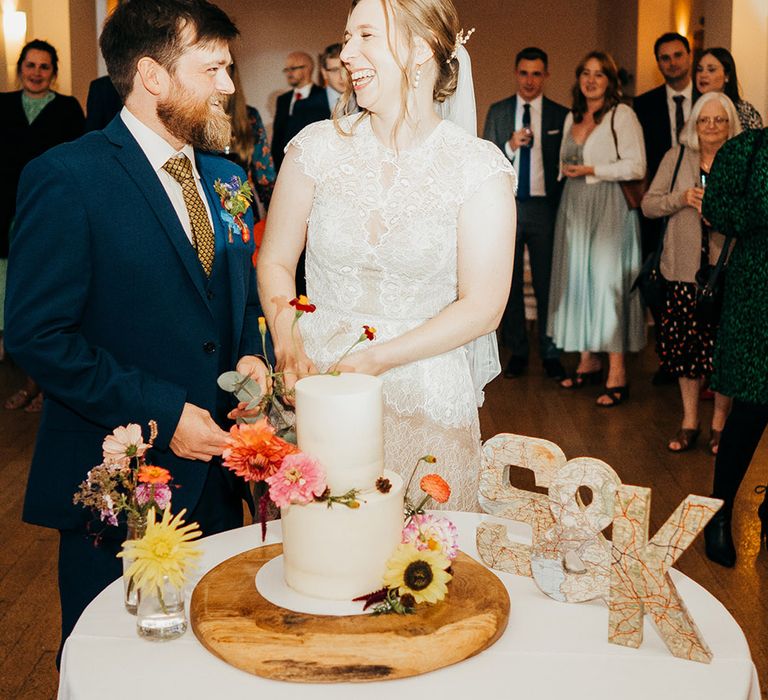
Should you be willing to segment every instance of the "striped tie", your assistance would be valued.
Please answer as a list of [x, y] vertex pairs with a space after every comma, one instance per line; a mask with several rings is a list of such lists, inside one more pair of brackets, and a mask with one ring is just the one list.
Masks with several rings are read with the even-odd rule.
[[193, 236], [193, 243], [196, 249], [199, 260], [207, 276], [211, 274], [214, 258], [214, 236], [205, 206], [196, 187], [191, 163], [186, 155], [182, 154], [171, 158], [163, 165], [163, 169], [171, 175], [181, 186], [184, 200], [188, 213]]

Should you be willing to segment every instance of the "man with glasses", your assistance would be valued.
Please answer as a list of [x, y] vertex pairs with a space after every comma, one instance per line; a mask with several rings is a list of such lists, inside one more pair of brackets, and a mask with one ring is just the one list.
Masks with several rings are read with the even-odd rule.
[[327, 97], [329, 109], [332, 113], [347, 87], [349, 75], [340, 58], [342, 47], [340, 43], [330, 45], [326, 48], [320, 58], [320, 72], [325, 84], [325, 89]]
[[325, 90], [312, 82], [314, 62], [311, 56], [304, 52], [293, 52], [288, 55], [283, 71], [291, 89], [278, 97], [276, 108], [271, 149], [275, 168], [278, 172], [284, 157], [284, 150], [289, 141], [307, 125], [331, 117]]

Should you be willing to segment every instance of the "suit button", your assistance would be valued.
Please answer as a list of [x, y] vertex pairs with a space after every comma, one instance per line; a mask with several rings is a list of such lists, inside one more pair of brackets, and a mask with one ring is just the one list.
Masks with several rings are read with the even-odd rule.
[[209, 301], [214, 299], [214, 292], [210, 290], [209, 289], [206, 293], [206, 296]]
[[216, 349], [216, 343], [212, 341], [208, 341], [203, 344], [203, 348], [204, 352], [208, 354], [211, 354], [215, 353]]

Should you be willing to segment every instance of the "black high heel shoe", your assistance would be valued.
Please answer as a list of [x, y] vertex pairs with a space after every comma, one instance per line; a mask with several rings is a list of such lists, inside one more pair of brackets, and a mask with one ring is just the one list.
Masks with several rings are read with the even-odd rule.
[[731, 510], [725, 511], [721, 508], [704, 528], [705, 550], [707, 556], [712, 561], [722, 566], [730, 568], [734, 567], [736, 562], [736, 552], [731, 531]]
[[762, 503], [758, 508], [757, 512], [761, 523], [760, 536], [760, 546], [765, 546], [768, 552], [768, 485], [760, 485], [755, 488], [755, 493], [760, 494], [765, 492], [766, 495]]

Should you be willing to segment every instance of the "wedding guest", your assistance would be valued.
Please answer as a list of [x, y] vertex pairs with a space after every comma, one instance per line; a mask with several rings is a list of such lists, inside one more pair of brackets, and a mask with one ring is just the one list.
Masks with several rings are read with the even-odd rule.
[[[233, 61], [229, 69], [235, 92], [228, 100], [226, 109], [232, 124], [232, 142], [225, 151], [225, 156], [244, 169], [253, 188], [265, 210], [268, 209], [276, 177], [276, 174], [266, 133], [261, 117], [257, 109], [247, 104], [241, 82], [237, 63]], [[259, 221], [258, 212], [254, 208], [255, 221]]]
[[[678, 137], [689, 115], [697, 94], [691, 76], [692, 57], [688, 39], [681, 34], [670, 32], [659, 36], [653, 46], [656, 63], [665, 83], [636, 97], [632, 103], [643, 130], [647, 170], [647, 182], [652, 181], [663, 157], [671, 148], [679, 144]], [[661, 231], [661, 220], [641, 216], [641, 246], [643, 260], [656, 251]], [[667, 374], [660, 365], [653, 377], [653, 385], [676, 383], [676, 378]], [[657, 323], [660, 323], [660, 309], [649, 308]]]
[[86, 121], [85, 128], [86, 132], [105, 128], [119, 112], [123, 105], [121, 98], [115, 89], [110, 78], [107, 74], [90, 82], [86, 105]]
[[696, 86], [699, 92], [703, 94], [713, 91], [723, 92], [730, 98], [737, 110], [742, 130], [763, 128], [763, 122], [760, 114], [752, 104], [741, 98], [735, 63], [732, 55], [727, 49], [720, 47], [712, 47], [704, 51], [696, 66]]
[[[229, 44], [238, 31], [224, 12], [203, 0], [134, 0], [118, 5], [106, 22], [100, 41], [110, 77], [126, 105], [107, 128], [56, 148], [31, 162], [23, 172], [8, 278], [8, 350], [47, 393], [23, 506], [24, 521], [59, 530], [59, 579], [63, 644], [85, 606], [122, 571], [116, 555], [127, 530], [95, 522], [71, 499], [92, 466], [102, 463], [102, 440], [117, 426], [156, 420], [158, 428], [151, 461], [169, 469], [178, 488], [173, 493], [173, 512], [187, 509], [187, 521], [197, 521], [206, 535], [241, 526], [247, 486], [219, 463], [226, 442], [226, 414], [231, 407], [230, 396], [217, 388], [217, 376], [232, 367], [263, 377], [263, 365], [253, 354], [260, 346], [255, 276], [251, 262], [252, 244], [237, 237], [231, 244], [218, 214], [222, 203], [213, 188], [214, 181], [246, 176], [236, 165], [206, 152], [222, 150], [230, 141], [230, 124], [220, 101], [234, 90], [226, 68], [230, 61]], [[91, 525], [101, 534], [99, 547], [89, 535]], [[253, 225], [249, 208], [245, 223]]]
[[[3, 312], [5, 289], [5, 271], [16, 206], [17, 189], [21, 172], [27, 163], [55, 145], [75, 139], [84, 132], [84, 118], [82, 110], [76, 98], [57, 93], [51, 88], [58, 73], [58, 55], [55, 47], [45, 41], [36, 39], [23, 46], [17, 62], [16, 71], [21, 90], [0, 94], [0, 206], [0, 256], [3, 268], [0, 281], [0, 334], [4, 325]], [[40, 412], [43, 400], [38, 386], [31, 377], [26, 377], [24, 386], [4, 400], [3, 407], [10, 410], [22, 408], [29, 412]]]
[[325, 87], [329, 111], [332, 114], [337, 104], [344, 93], [349, 79], [349, 75], [340, 58], [342, 46], [339, 42], [326, 47], [320, 58], [320, 71]]
[[[668, 217], [660, 268], [665, 281], [665, 300], [657, 333], [658, 352], [663, 370], [678, 378], [683, 408], [682, 425], [667, 446], [671, 452], [683, 452], [694, 448], [700, 434], [698, 406], [702, 382], [711, 375], [713, 353], [717, 331], [717, 323], [704, 321], [696, 315], [697, 294], [696, 275], [699, 269], [709, 264], [715, 265], [723, 244], [723, 236], [710, 228], [701, 218], [701, 204], [706, 180], [717, 151], [727, 140], [741, 131], [735, 107], [725, 94], [715, 92], [703, 95], [695, 103], [689, 120], [680, 135], [681, 145], [673, 148], [666, 154], [642, 203], [643, 213], [650, 218]], [[721, 434], [730, 406], [730, 398], [715, 392], [709, 443], [709, 450], [716, 455]]]
[[[507, 158], [491, 143], [477, 138], [471, 68], [456, 10], [451, 0], [352, 0], [341, 58], [350, 74], [360, 113], [310, 125], [291, 142], [277, 183], [258, 264], [261, 296], [275, 343], [278, 364], [290, 388], [296, 377], [331, 368], [366, 323], [376, 328], [376, 339], [343, 359], [342, 369], [380, 376], [383, 381], [385, 466], [406, 477], [418, 463], [417, 482], [431, 465], [418, 460], [426, 453], [436, 457], [451, 488], [451, 498], [444, 507], [476, 511], [478, 467], [482, 455], [477, 407], [485, 384], [500, 371], [494, 331], [501, 318], [510, 287], [515, 233], [514, 172]], [[294, 271], [305, 241], [307, 245], [307, 284], [316, 311], [293, 323]]]
[[[714, 359], [713, 389], [733, 397], [733, 406], [724, 428], [715, 462], [713, 496], [723, 500], [724, 504], [705, 529], [706, 555], [714, 562], [730, 568], [736, 564], [736, 550], [730, 528], [735, 498], [768, 422], [768, 308], [768, 145], [768, 129], [746, 131], [724, 145], [718, 153], [709, 177], [702, 205], [702, 216], [716, 229], [736, 239], [729, 261], [722, 315]], [[755, 490], [766, 494], [757, 511], [761, 522], [759, 545], [768, 547], [768, 489], [763, 485]]]
[[326, 91], [311, 81], [315, 62], [309, 54], [297, 50], [287, 56], [283, 72], [291, 89], [280, 95], [277, 99], [271, 147], [275, 168], [279, 172], [284, 156], [284, 151], [289, 141], [307, 125], [331, 117]]
[[619, 182], [640, 179], [646, 174], [642, 130], [632, 109], [622, 103], [617, 68], [612, 58], [603, 52], [592, 51], [577, 66], [571, 112], [565, 120], [561, 150], [561, 176], [566, 180], [556, 219], [548, 331], [556, 346], [567, 352], [581, 352], [575, 373], [561, 382], [563, 388], [573, 389], [600, 382], [603, 369], [598, 353], [608, 353], [608, 371], [604, 390], [597, 399], [597, 406], [616, 407], [629, 397], [624, 353], [641, 350], [645, 343], [645, 325], [639, 295], [629, 290], [641, 266], [638, 213], [629, 207]]
[[501, 324], [501, 340], [512, 353], [503, 374], [510, 378], [520, 376], [527, 368], [529, 351], [524, 304], [524, 248], [528, 249], [536, 305], [539, 352], [548, 377], [560, 380], [564, 378], [565, 372], [559, 358], [559, 351], [547, 335], [547, 314], [549, 301], [555, 216], [562, 188], [558, 179], [563, 123], [569, 110], [543, 95], [548, 76], [548, 54], [539, 48], [529, 46], [518, 53], [515, 60], [516, 94], [492, 105], [485, 122], [484, 137], [502, 149], [515, 167], [518, 175], [517, 205], [518, 219], [512, 287]]

